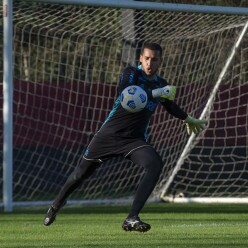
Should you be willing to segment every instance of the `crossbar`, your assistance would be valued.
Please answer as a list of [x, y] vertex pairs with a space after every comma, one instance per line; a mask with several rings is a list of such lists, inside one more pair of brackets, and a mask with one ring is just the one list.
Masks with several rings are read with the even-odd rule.
[[163, 11], [185, 12], [204, 13], [235, 15], [248, 15], [248, 8], [242, 7], [235, 7], [215, 6], [203, 5], [181, 4], [166, 3], [152, 2], [134, 1], [126, 0], [117, 0], [119, 1], [113, 0], [37, 0], [37, 2], [60, 4], [84, 5], [88, 6], [107, 7], [120, 8], [141, 9]]

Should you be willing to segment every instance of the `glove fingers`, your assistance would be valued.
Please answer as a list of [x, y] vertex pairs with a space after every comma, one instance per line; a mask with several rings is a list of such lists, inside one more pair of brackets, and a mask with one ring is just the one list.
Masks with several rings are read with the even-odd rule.
[[196, 134], [199, 133], [197, 125], [196, 124], [193, 128], [193, 132]]
[[200, 132], [205, 129], [205, 124], [201, 124], [196, 126], [198, 127], [197, 128], [198, 132]]
[[191, 135], [192, 132], [188, 123], [186, 123], [186, 126], [188, 135]]
[[187, 131], [190, 136], [192, 133], [192, 132], [196, 134], [200, 133], [201, 131], [205, 129], [205, 124], [208, 122], [204, 119], [197, 119], [191, 117], [191, 116], [187, 116], [189, 117], [185, 120], [185, 123], [187, 127]]
[[194, 128], [194, 133], [196, 133], [196, 134], [201, 132], [201, 131], [205, 129], [205, 126], [201, 124], [202, 125], [195, 125]]
[[193, 132], [195, 134], [196, 134], [200, 133], [201, 129], [199, 125], [190, 125], [191, 134]]
[[199, 121], [202, 121], [199, 123], [203, 124], [206, 124], [207, 122], [207, 120], [203, 119]]
[[189, 128], [187, 128], [187, 132], [189, 136], [190, 135], [192, 134], [192, 130]]
[[199, 133], [202, 129], [200, 125], [196, 125], [195, 127], [196, 133]]

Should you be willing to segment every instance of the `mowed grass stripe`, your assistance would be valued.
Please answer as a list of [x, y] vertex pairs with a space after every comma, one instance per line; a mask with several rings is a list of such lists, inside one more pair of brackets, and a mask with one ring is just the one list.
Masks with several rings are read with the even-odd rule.
[[58, 214], [56, 222], [48, 227], [43, 226], [42, 221], [47, 208], [25, 208], [17, 209], [12, 213], [5, 213], [1, 212], [0, 221], [0, 247], [94, 247], [106, 247], [110, 248], [115, 247], [147, 247], [151, 248], [156, 247], [230, 247], [248, 247], [248, 205], [244, 204], [171, 204], [160, 203], [156, 204], [147, 204], [140, 216], [142, 220], [151, 224], [152, 228], [148, 233], [125, 232], [121, 229], [121, 225], [128, 212], [129, 206], [89, 206], [75, 207], [67, 206]]

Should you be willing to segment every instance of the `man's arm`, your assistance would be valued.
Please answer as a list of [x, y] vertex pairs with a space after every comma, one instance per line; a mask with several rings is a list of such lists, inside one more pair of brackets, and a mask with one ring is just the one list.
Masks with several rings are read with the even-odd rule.
[[188, 114], [181, 109], [176, 103], [167, 99], [163, 99], [163, 103], [162, 101], [161, 103], [170, 114], [182, 120], [185, 120], [188, 116]]
[[137, 75], [136, 68], [130, 66], [130, 67], [125, 68], [121, 74], [120, 77], [119, 92], [121, 92], [127, 87], [131, 85], [136, 85], [137, 81], [137, 77], [138, 77]]
[[164, 99], [163, 103], [162, 101], [161, 103], [169, 113], [178, 118], [182, 120], [186, 126], [188, 134], [191, 135], [192, 133], [196, 133], [195, 134], [200, 132], [204, 129], [207, 122], [206, 120], [200, 119], [196, 119], [192, 117], [185, 112], [175, 103], [174, 102], [167, 99]]

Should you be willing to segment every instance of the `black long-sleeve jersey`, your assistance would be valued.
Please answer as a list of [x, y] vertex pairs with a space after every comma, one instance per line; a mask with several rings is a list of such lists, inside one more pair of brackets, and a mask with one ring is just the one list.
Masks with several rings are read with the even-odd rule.
[[[159, 102], [163, 105], [168, 112], [178, 118], [183, 120], [187, 118], [187, 114], [176, 104], [174, 102], [167, 99], [157, 98], [152, 98], [152, 90], [166, 86], [168, 84], [166, 80], [158, 76], [156, 76], [154, 80], [150, 80], [143, 71], [141, 67], [126, 67], [120, 76], [119, 94], [116, 100], [113, 108], [106, 120], [100, 129], [98, 133], [104, 135], [131, 138], [139, 138], [146, 139], [147, 135], [147, 129], [151, 116], [155, 110]], [[148, 99], [146, 106], [142, 111], [135, 113], [131, 113], [125, 110], [121, 105], [120, 98], [120, 94], [126, 87], [131, 85], [137, 85], [144, 89], [147, 93]]]

